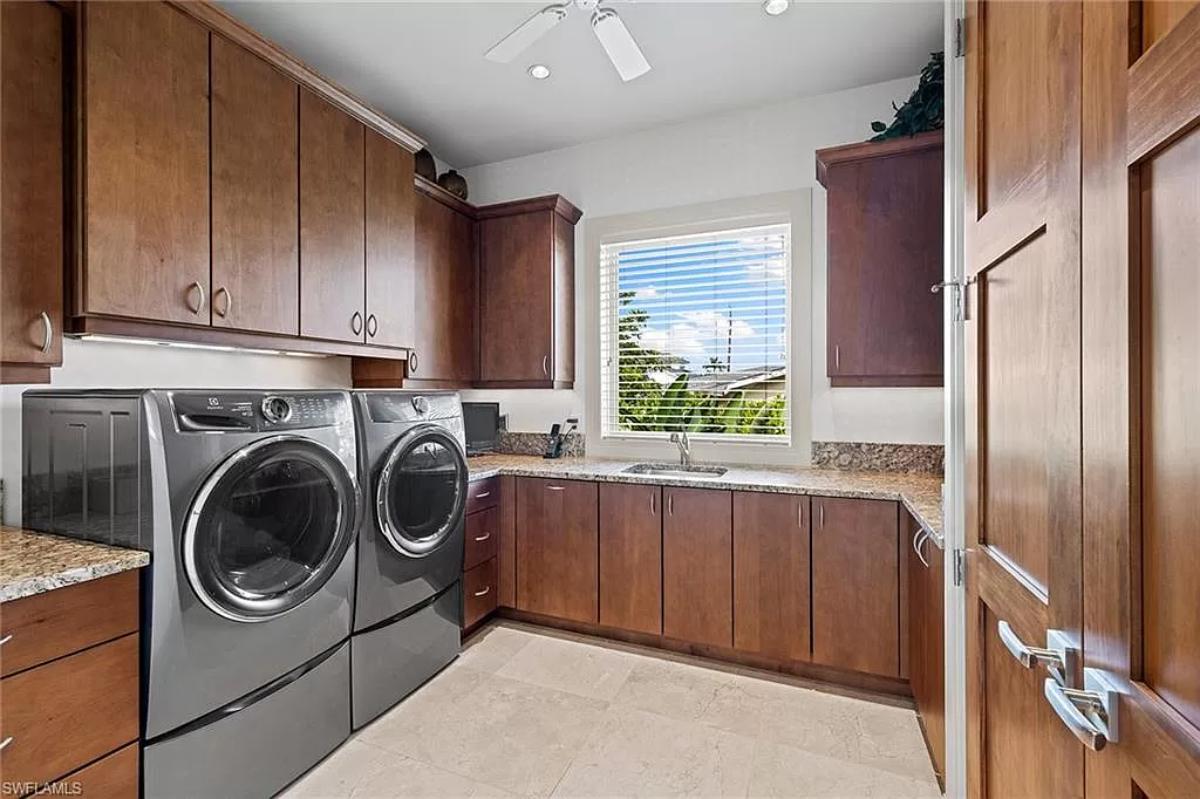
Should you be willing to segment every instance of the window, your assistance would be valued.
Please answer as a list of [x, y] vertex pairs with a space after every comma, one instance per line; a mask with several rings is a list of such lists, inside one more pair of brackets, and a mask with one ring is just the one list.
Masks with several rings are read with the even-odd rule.
[[790, 422], [788, 386], [790, 225], [773, 225], [689, 235], [602, 244], [600, 258], [601, 302], [601, 432], [604, 437], [665, 437], [669, 432], [683, 430], [694, 436], [719, 440], [788, 441]]

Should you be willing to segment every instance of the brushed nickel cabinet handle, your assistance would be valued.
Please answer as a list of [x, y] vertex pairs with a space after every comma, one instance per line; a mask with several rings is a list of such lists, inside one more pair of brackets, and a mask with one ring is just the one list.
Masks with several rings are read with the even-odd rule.
[[13, 638], [13, 634], [9, 633], [11, 634], [6, 635], [2, 638], [0, 638], [0, 645], [5, 644]]
[[549, 377], [548, 366], [548, 355], [544, 355], [542, 363], [542, 369], [544, 376]]
[[673, 516], [673, 495], [668, 494], [667, 499], [667, 509], [668, 515]]
[[189, 287], [189, 292], [195, 290], [197, 298], [196, 307], [192, 309], [193, 314], [198, 315], [201, 313], [205, 305], [206, 299], [204, 288], [202, 284], [198, 281], [194, 281]]
[[415, 374], [418, 369], [418, 356], [416, 351], [410, 351], [407, 358], [408, 370], [409, 374]]
[[825, 511], [823, 503], [818, 503], [819, 517], [819, 527], [823, 529], [825, 525]]
[[566, 489], [561, 486], [550, 485], [546, 486], [547, 490], [554, 491], [563, 491]]
[[362, 314], [356, 310], [351, 318], [351, 327], [352, 331], [356, 336], [362, 332], [363, 326]]
[[474, 542], [482, 542], [488, 540], [492, 536], [491, 531], [481, 536], [474, 537]]
[[835, 359], [835, 371], [840, 371], [840, 345], [835, 345], [834, 351]]
[[798, 500], [797, 511], [797, 523], [798, 529], [803, 529], [803, 502]]
[[918, 558], [924, 567], [929, 568], [930, 564], [923, 554], [923, 546], [928, 537], [928, 533], [921, 527], [914, 535], [912, 543], [913, 549]]
[[656, 500], [657, 490], [652, 490], [650, 494], [650, 512], [652, 516], [656, 515], [657, 511], [656, 504]]
[[475, 499], [483, 499], [489, 497], [492, 493], [489, 491], [484, 491], [475, 495]]
[[[227, 317], [231, 310], [232, 304], [232, 299], [231, 294], [226, 287], [222, 286], [217, 291], [215, 295], [213, 307], [214, 312], [219, 316], [223, 318]], [[215, 300], [216, 297], [223, 297], [224, 297], [223, 307], [219, 308]]]
[[41, 352], [45, 354], [50, 352], [53, 344], [53, 334], [54, 330], [52, 321], [47, 312], [43, 311], [40, 316], [43, 326], [43, 342], [41, 348]]
[[374, 314], [370, 314], [367, 319], [367, 330], [368, 336], [372, 337], [372, 338], [376, 336], [378, 328], [378, 323], [377, 318]]
[[474, 597], [481, 597], [486, 595], [491, 591], [491, 586], [488, 586], [480, 591], [473, 592]]
[[14, 740], [13, 736], [8, 736], [2, 741], [0, 741], [0, 751], [2, 751]]

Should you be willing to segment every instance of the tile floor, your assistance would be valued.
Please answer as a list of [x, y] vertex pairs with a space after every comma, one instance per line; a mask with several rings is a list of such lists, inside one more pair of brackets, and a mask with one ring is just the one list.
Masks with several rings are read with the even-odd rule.
[[733, 667], [713, 666], [688, 658], [505, 622], [488, 627], [469, 642], [460, 658], [418, 691], [359, 733], [283, 794], [290, 799], [306, 797], [695, 796], [728, 797], [939, 797], [938, 791], [913, 710], [816, 690]]

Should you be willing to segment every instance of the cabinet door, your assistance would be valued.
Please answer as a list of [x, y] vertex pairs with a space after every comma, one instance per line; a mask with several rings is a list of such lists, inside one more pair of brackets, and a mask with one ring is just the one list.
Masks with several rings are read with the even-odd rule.
[[61, 364], [62, 282], [64, 272], [63, 115], [63, 17], [59, 8], [44, 2], [12, 3], [1, 4], [0, 43], [0, 121], [2, 125], [0, 235], [0, 360], [6, 364]]
[[733, 496], [733, 534], [734, 646], [738, 649], [781, 660], [808, 660], [810, 656], [810, 562], [809, 497], [797, 495], [749, 492], [735, 492]]
[[407, 347], [413, 345], [415, 191], [413, 186], [414, 158], [410, 152], [374, 131], [366, 131], [366, 342], [382, 346]]
[[517, 514], [517, 605], [519, 609], [564, 619], [594, 623], [598, 623], [598, 484], [581, 481], [523, 478], [518, 481]]
[[475, 370], [475, 354], [474, 300], [475, 294], [474, 221], [423, 193], [417, 194], [415, 314], [416, 335], [409, 362], [408, 375], [411, 379], [467, 383], [473, 379]]
[[299, 334], [299, 223], [297, 131], [298, 86], [259, 58], [220, 36], [213, 36], [211, 54], [212, 90], [212, 321], [214, 326], [289, 335]]
[[554, 212], [548, 210], [483, 219], [479, 224], [481, 272], [480, 320], [484, 333], [480, 341], [480, 380], [485, 381], [522, 381], [543, 382], [551, 379], [554, 313], [553, 300]]
[[732, 594], [732, 500], [730, 491], [667, 487], [663, 489], [666, 508], [663, 527], [663, 635], [688, 642], [731, 647], [733, 642]]
[[599, 620], [602, 625], [657, 635], [662, 633], [662, 488], [654, 485], [604, 484], [599, 487], [599, 585], [600, 597]]
[[899, 556], [898, 509], [895, 502], [886, 501], [815, 497], [812, 501], [812, 649], [814, 662], [826, 665], [893, 677], [899, 675]]
[[906, 536], [907, 552], [905, 557], [908, 577], [908, 642], [901, 642], [908, 647], [910, 681], [919, 716], [935, 772], [944, 776], [945, 733], [944, 677], [943, 552], [930, 540], [921, 538], [918, 526], [911, 520]]
[[300, 93], [300, 329], [303, 336], [353, 342], [365, 341], [364, 158], [364, 129], [361, 123], [304, 88]]
[[84, 254], [81, 312], [181, 323], [209, 325], [210, 234], [209, 215], [209, 32], [185, 15], [163, 3], [84, 3], [79, 6], [83, 31], [84, 170], [86, 191], [83, 208]]

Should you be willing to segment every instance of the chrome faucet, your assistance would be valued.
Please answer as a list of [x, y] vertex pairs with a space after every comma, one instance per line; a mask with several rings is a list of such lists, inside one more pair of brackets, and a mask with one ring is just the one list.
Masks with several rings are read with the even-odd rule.
[[680, 462], [683, 467], [690, 467], [692, 462], [689, 439], [686, 431], [670, 434], [670, 441], [679, 447], [680, 455]]

